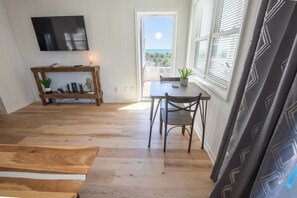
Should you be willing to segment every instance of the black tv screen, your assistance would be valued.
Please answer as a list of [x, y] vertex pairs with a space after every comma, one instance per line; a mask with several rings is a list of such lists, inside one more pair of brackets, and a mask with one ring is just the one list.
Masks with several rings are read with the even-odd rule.
[[31, 17], [31, 18], [39, 46], [41, 51], [82, 51], [89, 50], [86, 31], [85, 27], [84, 18], [83, 16], [55, 16], [53, 17]]

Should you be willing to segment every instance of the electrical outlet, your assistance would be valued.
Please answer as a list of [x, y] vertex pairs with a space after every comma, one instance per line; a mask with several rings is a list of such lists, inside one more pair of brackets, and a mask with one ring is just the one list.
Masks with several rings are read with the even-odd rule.
[[118, 92], [118, 87], [114, 87], [114, 91], [117, 92]]
[[127, 87], [124, 87], [124, 92], [127, 92]]

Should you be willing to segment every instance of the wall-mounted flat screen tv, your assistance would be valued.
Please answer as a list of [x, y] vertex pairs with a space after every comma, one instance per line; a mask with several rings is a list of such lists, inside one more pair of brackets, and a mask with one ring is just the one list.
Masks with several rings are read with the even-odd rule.
[[89, 50], [86, 31], [85, 27], [84, 18], [83, 16], [54, 16], [52, 17], [31, 17], [33, 25], [38, 42], [41, 51], [84, 51]]

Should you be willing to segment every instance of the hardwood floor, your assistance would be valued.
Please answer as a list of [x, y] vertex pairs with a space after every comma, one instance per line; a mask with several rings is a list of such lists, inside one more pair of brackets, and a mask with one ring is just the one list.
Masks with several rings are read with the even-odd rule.
[[158, 117], [154, 125], [151, 148], [147, 149], [149, 128], [149, 113], [150, 103], [118, 104], [102, 104], [99, 108], [92, 104], [63, 104], [59, 107], [54, 104], [45, 106], [37, 102], [9, 115], [0, 115], [0, 143], [14, 144], [55, 145], [100, 146], [100, 151], [82, 188], [80, 194], [81, 198], [111, 198], [115, 197], [140, 198], [158, 197], [167, 198], [197, 198], [208, 197], [213, 185], [209, 177], [212, 166], [206, 152], [200, 149], [201, 144], [195, 133], [191, 153], [187, 154], [188, 138], [187, 134], [183, 137], [179, 129], [170, 133], [167, 140], [167, 152], [163, 154], [163, 137], [158, 134]]

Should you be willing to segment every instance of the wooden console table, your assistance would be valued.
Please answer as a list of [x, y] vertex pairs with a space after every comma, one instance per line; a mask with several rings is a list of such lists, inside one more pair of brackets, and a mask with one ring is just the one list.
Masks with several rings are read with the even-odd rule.
[[[43, 105], [46, 105], [46, 98], [50, 99], [57, 98], [92, 98], [96, 99], [96, 102], [97, 106], [100, 106], [100, 101], [102, 104], [103, 100], [103, 93], [100, 81], [100, 76], [99, 72], [100, 68], [99, 66], [83, 66], [79, 67], [67, 66], [51, 67], [45, 66], [41, 66], [43, 67], [35, 67], [31, 68], [32, 73], [33, 72], [36, 83], [39, 91], [39, 95], [42, 101]], [[44, 92], [41, 85], [39, 73], [41, 74], [41, 78], [44, 79], [46, 78], [46, 73], [48, 72], [91, 72], [92, 74], [93, 81], [94, 87], [94, 93], [90, 93], [86, 92], [82, 93], [72, 93], [74, 92], [69, 93], [65, 92], [63, 93], [53, 92], [49, 94]]]

